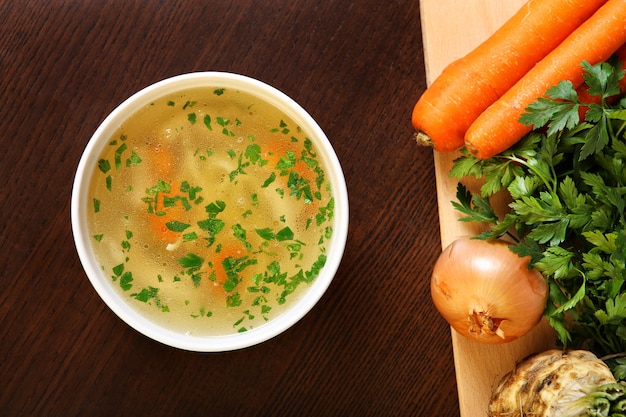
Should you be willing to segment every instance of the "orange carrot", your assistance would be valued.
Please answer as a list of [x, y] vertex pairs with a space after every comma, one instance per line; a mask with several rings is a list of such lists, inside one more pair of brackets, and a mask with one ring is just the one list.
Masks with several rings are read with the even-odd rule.
[[171, 150], [169, 146], [159, 143], [152, 148], [152, 153], [150, 157], [153, 165], [153, 170], [158, 173], [158, 176], [168, 182], [172, 181], [172, 177], [174, 164], [174, 151]]
[[464, 144], [464, 135], [469, 126], [483, 111], [503, 94], [540, 60], [556, 47], [574, 30], [594, 13], [606, 0], [529, 0], [520, 10], [489, 38], [466, 56], [450, 64], [423, 94], [413, 109], [412, 124], [416, 132], [416, 139], [419, 144], [433, 146], [435, 150], [445, 152], [460, 149]]
[[[167, 145], [160, 143], [151, 148], [150, 160], [152, 163], [151, 170], [154, 177], [169, 184], [172, 190], [168, 193], [161, 192], [156, 195], [155, 207], [153, 207], [155, 213], [148, 214], [149, 225], [155, 237], [165, 243], [174, 243], [180, 238], [181, 234], [171, 230], [167, 227], [167, 223], [176, 220], [180, 220], [180, 216], [184, 211], [180, 205], [176, 205], [172, 207], [165, 207], [165, 199], [174, 197], [179, 189], [180, 184], [173, 184], [174, 153]], [[160, 212], [158, 216], [156, 212]]]
[[243, 257], [247, 252], [243, 245], [232, 243], [228, 243], [220, 246], [220, 250], [211, 255], [208, 260], [211, 266], [203, 268], [203, 272], [206, 272], [209, 277], [209, 289], [220, 295], [224, 295], [226, 292], [224, 288], [224, 284], [228, 279], [228, 275], [224, 265], [224, 261], [229, 258], [237, 259]]
[[[276, 135], [268, 138], [266, 143], [261, 146], [266, 150], [262, 153], [262, 157], [268, 161], [268, 167], [275, 169], [279, 164], [282, 159], [287, 157], [287, 152], [294, 149], [293, 145], [287, 138]], [[294, 165], [290, 170], [296, 172], [301, 177], [310, 181], [314, 179], [312, 169], [303, 161], [299, 159], [301, 155], [295, 155], [297, 159]]]
[[160, 216], [155, 213], [148, 214], [149, 221], [154, 237], [165, 243], [174, 243], [181, 237], [180, 233], [171, 230], [167, 227], [167, 223], [174, 221], [180, 221], [184, 211], [183, 207], [179, 203], [171, 207], [165, 208], [165, 199], [168, 198], [174, 197], [178, 189], [172, 184], [170, 193], [164, 193], [162, 192], [157, 195], [156, 205], [155, 209], [160, 212]]
[[570, 80], [576, 88], [584, 82], [582, 64], [583, 59], [593, 65], [606, 60], [626, 42], [626, 0], [609, 0], [601, 8], [569, 36], [556, 48], [537, 64], [508, 91], [478, 117], [466, 132], [465, 141], [468, 150], [479, 159], [488, 158], [507, 149], [520, 139], [533, 128], [519, 122], [520, 117], [528, 106], [546, 93], [548, 89], [563, 80]]

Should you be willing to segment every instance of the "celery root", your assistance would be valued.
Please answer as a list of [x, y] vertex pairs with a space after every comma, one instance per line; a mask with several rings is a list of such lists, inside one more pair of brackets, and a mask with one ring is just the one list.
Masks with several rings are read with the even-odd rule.
[[508, 374], [504, 376], [494, 391], [489, 404], [488, 416], [493, 417], [552, 416], [567, 417], [571, 416], [606, 415], [613, 401], [623, 398], [626, 386], [616, 382], [611, 370], [591, 352], [583, 350], [566, 351], [555, 349], [529, 356], [522, 361]]

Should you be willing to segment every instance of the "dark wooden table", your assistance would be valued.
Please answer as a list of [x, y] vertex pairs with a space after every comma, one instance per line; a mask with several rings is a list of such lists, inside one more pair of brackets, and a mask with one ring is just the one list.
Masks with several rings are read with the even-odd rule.
[[[429, 295], [429, 271], [441, 250], [432, 152], [417, 147], [411, 139], [410, 112], [425, 83], [418, 0], [252, 1], [0, 0], [0, 179], [0, 416], [455, 416], [459, 413], [449, 329], [433, 307]], [[228, 353], [204, 354], [181, 351], [150, 340], [123, 323], [97, 296], [79, 264], [71, 233], [69, 207], [73, 176], [81, 153], [97, 126], [114, 107], [140, 88], [164, 78], [187, 72], [207, 70], [229, 71], [255, 77], [284, 91], [309, 111], [327, 133], [343, 165], [351, 202], [349, 240], [338, 274], [322, 300], [303, 320], [281, 335], [261, 345]]]

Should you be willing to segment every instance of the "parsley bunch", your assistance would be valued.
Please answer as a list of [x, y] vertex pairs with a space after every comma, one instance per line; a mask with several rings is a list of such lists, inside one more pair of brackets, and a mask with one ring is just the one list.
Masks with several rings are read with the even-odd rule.
[[[619, 97], [619, 80], [625, 76], [620, 63], [607, 62], [592, 66], [584, 61], [585, 81], [591, 95], [599, 96], [599, 103], [581, 103], [576, 90], [570, 81], [563, 81], [527, 109], [520, 122], [533, 126], [533, 130], [512, 148], [487, 160], [477, 160], [466, 150], [455, 160], [450, 175], [457, 178], [472, 176], [483, 180], [480, 191], [472, 193], [460, 182], [457, 191], [457, 201], [451, 204], [464, 215], [462, 221], [487, 223], [491, 228], [476, 238], [493, 239], [509, 234], [517, 242], [510, 247], [521, 256], [530, 256], [532, 266], [542, 272], [550, 287], [550, 295], [545, 314], [563, 345], [588, 349], [600, 356], [626, 354], [626, 211], [626, 96]], [[503, 189], [510, 195], [509, 211], [499, 215], [491, 204], [492, 197]], [[626, 361], [619, 359], [612, 364], [617, 377], [626, 377]]]

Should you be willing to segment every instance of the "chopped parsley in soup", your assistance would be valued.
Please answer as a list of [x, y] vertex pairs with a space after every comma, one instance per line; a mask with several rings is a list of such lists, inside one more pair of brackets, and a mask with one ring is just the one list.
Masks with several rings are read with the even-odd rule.
[[131, 116], [118, 130], [105, 147], [90, 183], [88, 221], [94, 251], [104, 273], [130, 304], [157, 323], [173, 330], [196, 335], [221, 335], [244, 331], [257, 327], [280, 314], [288, 304], [298, 298], [316, 277], [326, 261], [326, 249], [332, 233], [334, 199], [315, 145], [288, 115], [260, 99], [241, 91], [207, 87], [178, 92], [155, 101]]

